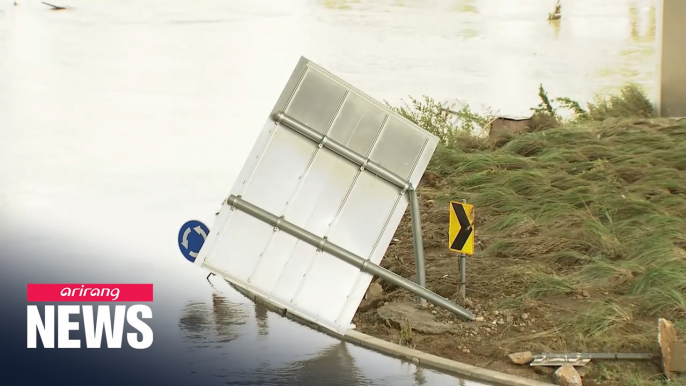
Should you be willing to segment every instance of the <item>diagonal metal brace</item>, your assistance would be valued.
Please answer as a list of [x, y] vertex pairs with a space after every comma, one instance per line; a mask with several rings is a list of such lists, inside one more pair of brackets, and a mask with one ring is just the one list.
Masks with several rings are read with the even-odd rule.
[[232, 195], [227, 200], [228, 204], [249, 215], [272, 226], [278, 226], [280, 230], [358, 268], [362, 271], [374, 275], [405, 289], [433, 303], [469, 320], [475, 320], [473, 314], [469, 311], [432, 292], [421, 286], [348, 251], [341, 247], [330, 242], [325, 238], [316, 235], [238, 197]]

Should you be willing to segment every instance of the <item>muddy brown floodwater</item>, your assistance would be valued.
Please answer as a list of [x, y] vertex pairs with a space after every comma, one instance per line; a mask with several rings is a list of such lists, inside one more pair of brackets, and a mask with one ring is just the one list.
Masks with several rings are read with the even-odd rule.
[[[244, 379], [271, 367], [294, 366], [306, 372], [336, 364], [341, 381], [354, 366], [360, 383], [415, 384], [458, 383], [456, 379], [402, 364], [398, 361], [344, 346], [257, 309], [229, 288], [211, 289], [202, 273], [183, 260], [174, 241], [180, 225], [192, 217], [209, 224], [238, 173], [272, 107], [301, 55], [309, 58], [375, 98], [397, 104], [408, 96], [429, 95], [440, 100], [460, 99], [507, 114], [520, 114], [537, 104], [537, 88], [542, 83], [550, 95], [589, 101], [594, 93], [617, 89], [627, 82], [639, 83], [652, 93], [655, 17], [653, 0], [562, 1], [562, 20], [547, 22], [554, 0], [356, 1], [311, 0], [275, 1], [250, 0], [218, 1], [145, 0], [137, 1], [64, 0], [69, 10], [54, 12], [38, 1], [0, 0], [0, 216], [5, 237], [14, 237], [2, 252], [27, 256], [27, 248], [46, 247], [54, 255], [71, 239], [81, 252], [60, 254], [59, 267], [51, 260], [13, 260], [8, 268], [17, 274], [41, 267], [42, 275], [90, 271], [89, 280], [113, 281], [115, 273], [128, 280], [133, 271], [154, 283], [172, 339], [177, 338], [199, 373], [227, 372], [224, 360], [231, 357]], [[291, 340], [314, 343], [299, 351]], [[31, 229], [30, 234], [11, 233], [23, 226]]]

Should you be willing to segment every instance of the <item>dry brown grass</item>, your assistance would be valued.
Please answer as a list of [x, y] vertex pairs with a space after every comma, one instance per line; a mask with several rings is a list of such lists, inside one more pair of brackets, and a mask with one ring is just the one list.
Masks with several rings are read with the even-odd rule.
[[[686, 313], [686, 124], [662, 119], [646, 119], [648, 107], [634, 89], [625, 88], [619, 96], [594, 103], [584, 120], [543, 131], [513, 137], [495, 144], [463, 134], [452, 136], [449, 145], [438, 147], [419, 189], [424, 224], [428, 287], [441, 295], [461, 302], [457, 293], [459, 273], [456, 255], [447, 251], [448, 200], [465, 199], [476, 206], [476, 253], [468, 259], [468, 293], [473, 309], [486, 316], [495, 311], [515, 315], [514, 322], [493, 327], [497, 332], [482, 329], [468, 330], [457, 338], [472, 350], [470, 356], [454, 351], [454, 343], [444, 337], [423, 337], [415, 333], [412, 340], [418, 348], [476, 364], [502, 362], [506, 352], [526, 350], [610, 351], [651, 351], [655, 349], [655, 319], [661, 317], [679, 321]], [[620, 362], [594, 366], [590, 378], [634, 385], [654, 381], [657, 370], [650, 364], [631, 364], [632, 372]], [[408, 278], [414, 275], [411, 229], [407, 216], [396, 233], [397, 241], [389, 249], [382, 265]], [[360, 327], [380, 336], [385, 334], [370, 321]], [[398, 296], [405, 291], [385, 283], [385, 290]], [[519, 325], [521, 313], [529, 315], [524, 328]]]

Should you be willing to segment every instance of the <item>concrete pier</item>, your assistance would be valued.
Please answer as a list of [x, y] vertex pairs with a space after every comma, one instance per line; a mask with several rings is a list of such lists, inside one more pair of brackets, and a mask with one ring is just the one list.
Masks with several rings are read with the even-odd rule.
[[657, 82], [655, 101], [656, 114], [662, 117], [686, 117], [686, 0], [656, 0], [656, 38]]

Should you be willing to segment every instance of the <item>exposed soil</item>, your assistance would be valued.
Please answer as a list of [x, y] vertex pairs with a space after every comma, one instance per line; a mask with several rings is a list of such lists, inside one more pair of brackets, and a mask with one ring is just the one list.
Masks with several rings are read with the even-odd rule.
[[[446, 310], [428, 304], [422, 308], [409, 292], [377, 278], [374, 282], [381, 284], [384, 290], [383, 297], [365, 300], [361, 308], [375, 299], [374, 306], [364, 312], [358, 312], [353, 321], [360, 332], [460, 362], [540, 381], [553, 382], [551, 370], [512, 364], [507, 355], [515, 352], [530, 351], [535, 354], [547, 352], [560, 352], [566, 341], [553, 321], [574, 315], [576, 311], [586, 308], [590, 299], [597, 300], [610, 297], [610, 294], [583, 291], [569, 296], [555, 296], [544, 299], [529, 300], [515, 309], [506, 307], [511, 298], [523, 291], [517, 282], [505, 282], [503, 273], [509, 266], [523, 263], [477, 255], [467, 258], [467, 300], [462, 299], [459, 290], [459, 256], [447, 250], [448, 207], [436, 205], [431, 198], [433, 188], [420, 188], [425, 251], [427, 285], [429, 289], [473, 312], [478, 321], [467, 321]], [[411, 226], [407, 212], [381, 265], [400, 275], [414, 280], [415, 270]], [[621, 385], [617, 380], [592, 380], [602, 377], [591, 364], [579, 372], [585, 377], [584, 385]], [[659, 362], [630, 363], [649, 373], [660, 374]], [[408, 313], [408, 308], [415, 310], [407, 315], [389, 315], [390, 306]], [[490, 241], [480, 236], [477, 228], [477, 245], [484, 245]], [[445, 326], [445, 332], [435, 326], [436, 322]], [[575, 352], [571, 346], [568, 351]]]
[[[575, 244], [575, 237], [548, 237], [553, 230], [539, 224], [528, 227], [521, 222], [505, 236], [495, 231], [493, 224], [507, 215], [476, 205], [476, 237], [475, 254], [467, 258], [467, 299], [462, 299], [459, 292], [459, 256], [448, 250], [448, 200], [471, 199], [486, 194], [479, 191], [460, 197], [454, 188], [455, 180], [466, 181], [468, 173], [447, 175], [446, 165], [433, 165], [426, 172], [419, 189], [428, 289], [472, 311], [478, 320], [471, 322], [431, 305], [422, 309], [407, 291], [376, 278], [374, 282], [381, 285], [383, 293], [364, 300], [353, 321], [360, 332], [454, 360], [540, 381], [553, 382], [549, 369], [511, 364], [507, 354], [529, 350], [534, 354], [557, 352], [652, 352], [656, 358], [660, 357], [657, 341], [657, 318], [664, 315], [652, 309], [626, 288], [644, 272], [637, 268], [624, 281], [586, 282], [574, 275], [582, 270], [595, 251]], [[662, 375], [659, 359], [649, 361], [624, 361], [592, 362], [580, 370], [585, 385], [627, 385], [654, 384]], [[415, 280], [415, 267], [409, 210], [398, 229], [382, 263], [384, 267], [404, 277]], [[610, 160], [603, 172], [602, 188], [608, 191], [615, 188], [618, 196], [631, 189], [633, 172], [637, 180], [648, 173], [640, 168], [624, 170], [611, 164], [620, 156], [608, 154], [601, 156]], [[589, 162], [589, 155], [578, 161], [561, 150], [566, 159], [559, 167], [559, 181], [577, 177], [576, 165]], [[542, 271], [546, 280], [575, 278], [565, 282], [563, 289], [540, 290], [536, 296], [530, 296]], [[618, 250], [615, 257], [611, 245], [598, 240], [608, 261], [620, 262], [629, 258], [630, 250]], [[640, 122], [633, 123], [629, 128], [646, 132], [658, 126], [673, 130], [673, 122]], [[587, 134], [575, 134], [589, 143], [595, 140], [606, 148], [598, 150], [612, 154], [614, 149], [600, 140], [593, 128]], [[503, 253], [496, 246], [504, 237], [520, 251], [525, 243], [527, 253]], [[522, 173], [519, 166], [502, 165], [504, 161], [497, 165], [504, 181], [515, 173]], [[522, 203], [536, 203], [536, 192], [527, 192], [518, 196]], [[599, 315], [596, 320], [579, 319], [580, 315], [593, 315], [595, 308], [609, 312], [607, 317]], [[531, 134], [530, 145], [545, 146], [539, 134]], [[535, 157], [528, 153], [520, 157], [523, 163], [537, 162]], [[553, 200], [571, 186], [554, 191], [547, 187]], [[541, 160], [540, 171], [553, 175], [547, 162]], [[682, 311], [672, 307], [666, 317], [673, 318]], [[508, 153], [506, 161], [517, 165], [518, 160]], [[680, 129], [678, 141], [684, 145], [684, 130]], [[557, 252], [555, 260], [543, 260], [553, 252]], [[666, 218], [679, 212], [659, 212]], [[660, 194], [677, 194], [683, 200], [683, 192], [667, 193], [660, 190]], [[650, 197], [637, 196], [636, 200], [650, 201]], [[676, 253], [684, 247], [676, 241]], [[623, 171], [628, 172], [622, 177], [612, 177]], [[673, 170], [683, 173], [680, 165]], [[488, 177], [487, 171], [477, 170]], [[454, 156], [442, 154], [446, 159]]]

